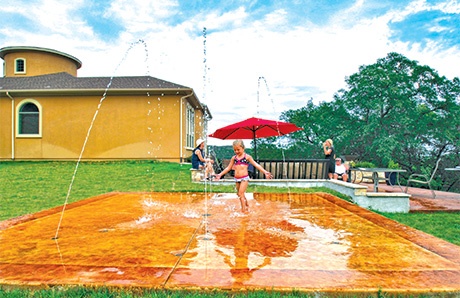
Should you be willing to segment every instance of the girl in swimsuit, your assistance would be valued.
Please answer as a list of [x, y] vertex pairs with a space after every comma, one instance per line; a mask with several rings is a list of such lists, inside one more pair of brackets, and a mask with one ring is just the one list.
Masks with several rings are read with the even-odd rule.
[[248, 186], [249, 178], [248, 167], [251, 163], [255, 168], [264, 173], [267, 179], [272, 179], [272, 174], [257, 163], [254, 160], [251, 156], [245, 153], [245, 148], [244, 144], [242, 140], [235, 140], [233, 143], [233, 148], [235, 155], [231, 159], [227, 167], [220, 173], [216, 175], [217, 180], [218, 180], [227, 173], [233, 168], [235, 174], [234, 175], [236, 186], [237, 194], [241, 204], [242, 211], [246, 213], [248, 210], [248, 204], [247, 200], [245, 196], [245, 192]]

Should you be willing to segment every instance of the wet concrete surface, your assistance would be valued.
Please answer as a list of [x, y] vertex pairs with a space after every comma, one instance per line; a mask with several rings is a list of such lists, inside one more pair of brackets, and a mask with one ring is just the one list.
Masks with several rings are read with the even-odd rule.
[[350, 293], [386, 291], [397, 293], [460, 292], [460, 247], [400, 224], [328, 194], [255, 194], [249, 201], [250, 213], [242, 214], [236, 194], [186, 193], [111, 193], [71, 204], [66, 207], [60, 228], [56, 230], [63, 211], [61, 207], [6, 221], [0, 222], [0, 284], [30, 286], [76, 285], [163, 288], [212, 289], [237, 290], [246, 289], [295, 290], [310, 292]]

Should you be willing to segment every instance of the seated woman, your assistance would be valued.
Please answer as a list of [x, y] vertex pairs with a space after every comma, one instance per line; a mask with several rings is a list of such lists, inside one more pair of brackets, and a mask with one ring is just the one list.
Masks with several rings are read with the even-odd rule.
[[342, 159], [340, 158], [336, 158], [335, 161], [335, 171], [333, 175], [333, 178], [337, 180], [339, 179], [344, 181], [347, 182], [348, 180], [348, 169], [346, 165], [342, 163]]
[[197, 147], [193, 150], [192, 159], [192, 168], [195, 169], [205, 170], [205, 174], [204, 178], [207, 180], [214, 177], [215, 175], [214, 170], [212, 164], [215, 162], [211, 159], [206, 159], [204, 154], [204, 150], [205, 142], [203, 139], [198, 139], [196, 143]]

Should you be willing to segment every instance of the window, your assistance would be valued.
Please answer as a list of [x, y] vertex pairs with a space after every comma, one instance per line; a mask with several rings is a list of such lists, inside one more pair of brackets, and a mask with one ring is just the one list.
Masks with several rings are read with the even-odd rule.
[[189, 147], [194, 148], [195, 146], [194, 141], [195, 123], [194, 118], [195, 120], [195, 112], [191, 105], [187, 103], [186, 116], [186, 146]]
[[26, 101], [18, 106], [17, 129], [17, 134], [20, 136], [40, 136], [41, 133], [40, 108], [39, 104], [34, 102], [30, 101]]
[[25, 73], [26, 71], [25, 59], [21, 58], [19, 58], [15, 60], [15, 73]]

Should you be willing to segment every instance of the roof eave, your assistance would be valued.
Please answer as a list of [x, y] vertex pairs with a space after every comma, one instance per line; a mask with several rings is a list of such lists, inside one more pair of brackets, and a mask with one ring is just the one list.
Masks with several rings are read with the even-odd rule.
[[0, 89], [0, 97], [9, 95], [16, 96], [70, 96], [83, 95], [102, 96], [106, 93], [107, 96], [137, 95], [154, 96], [160, 95], [161, 96], [170, 95], [185, 96], [192, 95], [189, 99], [193, 105], [200, 109], [211, 118], [211, 114], [207, 106], [201, 103], [194, 93], [193, 88], [173, 88], [169, 89], [151, 88], [126, 88], [122, 89], [112, 88], [107, 89], [99, 88], [95, 88], [91, 89]]
[[118, 89], [114, 88], [94, 88], [90, 89], [0, 89], [0, 93], [7, 93], [13, 94], [17, 96], [44, 95], [101, 95], [101, 96], [106, 92], [111, 95], [126, 95], [130, 94], [135, 95], [143, 95], [141, 94], [150, 95], [155, 95], [159, 94], [170, 95], [184, 95], [188, 94], [193, 91], [191, 88], [166, 89], [148, 88], [143, 89], [135, 88]]

